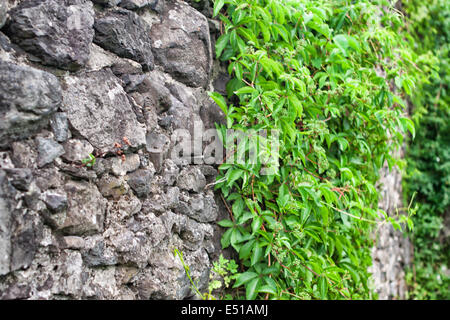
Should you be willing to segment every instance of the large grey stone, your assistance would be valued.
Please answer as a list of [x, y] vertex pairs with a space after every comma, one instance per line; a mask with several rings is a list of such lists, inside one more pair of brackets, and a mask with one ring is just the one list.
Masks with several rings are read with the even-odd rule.
[[0, 60], [0, 146], [4, 146], [15, 140], [24, 138], [30, 136], [48, 123], [48, 117], [57, 109], [61, 102], [61, 87], [57, 78], [49, 73], [29, 67], [21, 66], [6, 62]]
[[145, 145], [146, 141], [145, 134], [145, 128], [137, 121], [136, 116], [118, 79], [114, 76], [110, 70], [104, 70], [88, 73], [82, 76], [67, 76], [65, 79], [66, 89], [63, 93], [63, 99], [64, 103], [61, 107], [67, 114], [70, 124], [97, 149], [102, 152], [116, 152], [115, 143], [124, 144], [124, 147], [129, 147], [123, 143], [123, 138], [126, 137], [130, 143], [130, 147], [134, 148], [138, 148]]
[[68, 121], [67, 116], [64, 112], [57, 112], [53, 114], [54, 115], [50, 118], [50, 122], [51, 128], [54, 134], [55, 140], [59, 142], [63, 142], [67, 140], [70, 136], [71, 135], [69, 129]]
[[117, 5], [120, 4], [121, 0], [91, 0], [95, 3], [107, 6], [108, 7], [112, 7]]
[[106, 205], [106, 201], [99, 192], [95, 185], [82, 181], [70, 181], [65, 184], [64, 188], [67, 193], [68, 206], [67, 210], [67, 214], [63, 222], [59, 227], [64, 233], [74, 235], [87, 234], [95, 232], [101, 232], [103, 229], [103, 224], [105, 216]]
[[129, 185], [135, 192], [138, 197], [144, 197], [148, 195], [150, 191], [151, 186], [150, 184], [153, 178], [154, 173], [155, 172], [150, 170], [144, 169], [139, 169], [129, 175], [128, 183]]
[[105, 49], [115, 53], [121, 57], [131, 59], [141, 63], [145, 70], [152, 70], [154, 67], [154, 60], [151, 48], [150, 28], [148, 24], [134, 12], [123, 9], [116, 9], [118, 10], [109, 11], [102, 15], [96, 18], [95, 25], [94, 24], [95, 32], [94, 42]]
[[182, 170], [177, 178], [177, 186], [181, 189], [190, 191], [197, 192], [197, 193], [202, 191], [206, 185], [206, 181], [205, 177], [197, 165], [193, 167], [187, 167]]
[[48, 138], [36, 137], [36, 141], [38, 153], [38, 167], [42, 167], [52, 162], [56, 158], [64, 154], [64, 150], [63, 146], [59, 144], [52, 139]]
[[174, 1], [167, 4], [162, 17], [162, 23], [153, 25], [151, 31], [152, 45], [156, 63], [162, 65], [165, 71], [169, 73], [178, 80], [192, 87], [206, 87], [208, 81], [212, 63], [212, 54], [208, 23], [206, 18], [199, 12], [183, 2]]
[[35, 56], [41, 59], [43, 64], [49, 65], [68, 70], [76, 70], [85, 65], [89, 57], [90, 47], [94, 34], [93, 26], [94, 22], [94, 13], [92, 3], [86, 0], [32, 0], [22, 2], [16, 7], [10, 11], [11, 21], [8, 26], [7, 32], [11, 39], [21, 47]]
[[120, 6], [130, 10], [135, 10], [140, 9], [146, 7], [148, 7], [153, 10], [159, 10], [163, 4], [163, 0], [122, 0], [120, 4]]
[[7, 3], [5, 1], [1, 1], [3, 2], [0, 2], [0, 28], [2, 28], [6, 21], [7, 13], [7, 8], [8, 10]]
[[11, 216], [11, 203], [8, 197], [8, 183], [5, 172], [2, 170], [0, 170], [0, 276], [9, 273], [10, 269], [10, 261], [11, 249], [10, 232], [12, 219]]
[[64, 143], [64, 148], [65, 152], [63, 156], [64, 159], [71, 162], [84, 160], [89, 158], [89, 155], [93, 153], [94, 149], [90, 143], [88, 141], [84, 140], [75, 139], [71, 139]]

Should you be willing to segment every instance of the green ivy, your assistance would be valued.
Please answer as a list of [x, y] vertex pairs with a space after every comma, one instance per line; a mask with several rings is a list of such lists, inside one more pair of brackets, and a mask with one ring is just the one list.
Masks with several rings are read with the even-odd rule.
[[[239, 255], [241, 270], [234, 285], [239, 295], [244, 289], [246, 299], [375, 299], [370, 286], [368, 268], [372, 264], [370, 252], [373, 242], [370, 234], [378, 219], [387, 219], [399, 230], [403, 221], [413, 226], [408, 216], [398, 219], [388, 218], [385, 212], [378, 209], [379, 194], [375, 187], [380, 170], [386, 161], [391, 168], [402, 163], [391, 156], [392, 151], [400, 146], [405, 132], [415, 135], [414, 123], [405, 115], [405, 97], [415, 90], [415, 84], [425, 73], [413, 60], [413, 54], [401, 35], [402, 15], [387, 1], [302, 0], [292, 1], [270, 0], [215, 0], [214, 15], [220, 19], [223, 33], [216, 41], [216, 57], [229, 64], [228, 71], [232, 77], [227, 86], [227, 98], [215, 93], [209, 93], [226, 115], [227, 124], [217, 128], [228, 147], [233, 141], [227, 141], [225, 130], [230, 128], [247, 135], [229, 156], [243, 159], [251, 153], [252, 142], [259, 139], [263, 146], [257, 150], [257, 162], [248, 159], [235, 163], [227, 161], [219, 167], [220, 173], [216, 186], [229, 204], [230, 219], [219, 222], [226, 230], [222, 239], [222, 247], [233, 247]], [[279, 150], [269, 148], [261, 137], [253, 134], [262, 130], [278, 132]], [[262, 160], [279, 155], [279, 162], [265, 168]]]
[[414, 257], [413, 266], [409, 271], [407, 276], [410, 287], [410, 299], [450, 299], [450, 279], [448, 270], [450, 263], [450, 241], [443, 231], [445, 214], [450, 215], [450, 96], [449, 92], [450, 74], [450, 8], [447, 0], [437, 0], [425, 1], [411, 0], [405, 2], [405, 11], [408, 15], [407, 32], [410, 36], [410, 45], [420, 55], [416, 61], [432, 61], [440, 68], [429, 81], [418, 88], [412, 98], [414, 106], [414, 118], [417, 123], [417, 137], [410, 145], [407, 152], [408, 163], [404, 186], [406, 198], [411, 198], [414, 194], [418, 208], [418, 212], [413, 218], [415, 228], [414, 233], [410, 235], [414, 246]]

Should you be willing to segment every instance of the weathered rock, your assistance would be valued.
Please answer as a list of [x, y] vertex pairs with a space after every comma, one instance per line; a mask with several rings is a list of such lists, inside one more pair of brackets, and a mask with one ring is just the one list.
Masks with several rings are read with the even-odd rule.
[[172, 105], [171, 95], [169, 90], [159, 81], [156, 70], [149, 75], [142, 82], [137, 88], [137, 92], [142, 95], [142, 99], [141, 106], [148, 108], [153, 108], [158, 114], [168, 110]]
[[122, 157], [116, 157], [108, 159], [111, 170], [112, 173], [117, 176], [123, 176], [130, 172], [136, 171], [139, 168], [140, 164], [140, 158], [138, 154], [127, 154], [124, 161]]
[[99, 240], [94, 242], [94, 245], [90, 248], [82, 251], [83, 260], [86, 265], [90, 267], [103, 266], [113, 265], [117, 264], [117, 258], [112, 249], [105, 246], [104, 240]]
[[166, 135], [152, 132], [147, 135], [146, 140], [147, 141], [146, 148], [149, 154], [151, 160], [157, 172], [159, 172], [163, 162], [168, 154], [170, 143], [170, 139]]
[[124, 181], [123, 177], [115, 177], [105, 173], [97, 183], [99, 190], [104, 197], [112, 197], [113, 199], [117, 199], [126, 194], [129, 190], [128, 184]]
[[63, 248], [76, 249], [84, 249], [85, 247], [85, 241], [82, 237], [74, 236], [66, 236], [63, 238], [64, 240]]
[[6, 145], [16, 139], [21, 139], [31, 135], [47, 124], [49, 115], [57, 109], [61, 102], [61, 88], [56, 77], [46, 72], [29, 67], [21, 66], [6, 62], [0, 60], [0, 147]]
[[204, 176], [199, 168], [195, 166], [196, 167], [188, 167], [183, 169], [177, 178], [177, 186], [182, 189], [195, 192], [199, 192], [203, 190], [206, 184], [206, 180]]
[[145, 144], [145, 130], [137, 120], [136, 116], [118, 79], [114, 76], [110, 70], [103, 70], [86, 74], [83, 76], [69, 76], [65, 78], [67, 88], [63, 94], [63, 99], [64, 103], [61, 108], [66, 112], [71, 125], [97, 149], [103, 152], [115, 152], [115, 143], [123, 143], [123, 138], [127, 136], [132, 148], [139, 148]]
[[8, 7], [7, 9], [7, 3], [2, 1], [1, 3], [0, 1], [0, 28], [2, 28], [6, 21]]
[[53, 114], [53, 115], [50, 119], [50, 124], [56, 141], [59, 142], [63, 142], [70, 138], [70, 134], [67, 116], [66, 113], [62, 112], [57, 112]]
[[95, 3], [103, 5], [110, 7], [116, 6], [116, 5], [120, 4], [121, 0], [91, 0]]
[[150, 9], [154, 10], [160, 7], [163, 1], [159, 0], [122, 0], [120, 6], [130, 10], [134, 10], [146, 7], [152, 8]]
[[152, 45], [156, 62], [164, 67], [164, 70], [169, 73], [178, 80], [192, 87], [206, 87], [209, 77], [210, 70], [212, 65], [212, 53], [210, 40], [208, 23], [205, 17], [197, 11], [183, 2], [171, 2], [167, 4], [163, 14], [162, 23], [153, 25], [151, 31]]
[[8, 188], [8, 183], [6, 175], [4, 171], [0, 170], [0, 275], [3, 275], [9, 273], [10, 269], [11, 241], [10, 242], [11, 225], [11, 202], [8, 198], [9, 191]]
[[12, 143], [12, 156], [11, 158], [15, 166], [18, 167], [37, 168], [37, 157], [38, 157], [34, 139], [33, 141], [18, 141]]
[[16, 7], [10, 11], [11, 21], [8, 26], [7, 31], [12, 40], [28, 52], [41, 59], [44, 64], [72, 71], [81, 68], [88, 60], [90, 47], [94, 34], [93, 26], [94, 22], [94, 13], [91, 1], [81, 0], [34, 0], [32, 1], [22, 2]]
[[38, 153], [38, 167], [42, 167], [52, 162], [56, 158], [64, 154], [64, 147], [59, 144], [52, 139], [48, 138], [36, 137], [36, 141]]
[[85, 140], [71, 139], [64, 143], [64, 148], [65, 152], [63, 156], [62, 156], [65, 160], [74, 162], [75, 161], [80, 161], [84, 159], [88, 159], [89, 155], [93, 153], [94, 149], [91, 144], [87, 141]]
[[30, 184], [33, 178], [33, 176], [32, 171], [28, 168], [8, 168], [4, 170], [7, 174], [9, 178], [12, 185], [17, 189], [21, 191], [28, 191], [29, 187]]
[[11, 271], [29, 267], [33, 260], [37, 251], [42, 234], [43, 225], [38, 213], [25, 209], [17, 209], [17, 205], [14, 215], [13, 231], [11, 235]]
[[176, 181], [179, 171], [179, 169], [177, 165], [170, 159], [166, 159], [163, 163], [162, 168], [162, 175], [164, 184], [168, 186], [172, 186]]
[[94, 185], [83, 181], [70, 181], [65, 184], [64, 188], [67, 193], [68, 202], [67, 215], [62, 225], [58, 227], [66, 234], [75, 235], [86, 234], [94, 232], [101, 232], [103, 229], [103, 223], [105, 215], [106, 205], [106, 201]]
[[150, 28], [148, 24], [134, 12], [123, 9], [116, 9], [118, 10], [109, 11], [103, 15], [96, 18], [94, 27], [95, 33], [94, 42], [105, 49], [115, 53], [121, 57], [131, 59], [141, 63], [145, 70], [152, 70], [154, 67], [154, 60], [151, 48]]
[[134, 191], [138, 197], [144, 197], [148, 195], [150, 191], [150, 184], [152, 180], [154, 175], [154, 171], [152, 171], [145, 169], [139, 169], [129, 175], [128, 182], [129, 185]]
[[47, 208], [53, 212], [58, 212], [66, 208], [68, 203], [67, 194], [64, 192], [53, 190], [46, 190], [42, 195], [42, 199], [45, 203], [47, 206]]
[[188, 198], [186, 202], [180, 201], [177, 205], [175, 212], [184, 214], [195, 220], [199, 222], [212, 222], [216, 220], [218, 215], [218, 208], [215, 202], [212, 192], [205, 195], [201, 194], [195, 194]]

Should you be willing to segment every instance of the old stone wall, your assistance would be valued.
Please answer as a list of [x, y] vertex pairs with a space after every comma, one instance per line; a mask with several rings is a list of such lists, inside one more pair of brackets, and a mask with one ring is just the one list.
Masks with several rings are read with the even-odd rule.
[[217, 23], [207, 18], [212, 10], [207, 1], [187, 3], [173, 0], [0, 0], [0, 299], [184, 299], [194, 295], [179, 259], [174, 256], [173, 249], [184, 252], [184, 259], [200, 289], [207, 285], [212, 261], [219, 256], [221, 230], [215, 223], [227, 214], [211, 187], [217, 173], [216, 166], [192, 160], [188, 154], [180, 161], [174, 161], [171, 155], [178, 142], [176, 132], [184, 130], [191, 134], [197, 128], [211, 128], [222, 119], [221, 111], [208, 97], [206, 91], [223, 89], [225, 78], [213, 55], [214, 40], [217, 36]]
[[[412, 245], [409, 239], [400, 231], [393, 228], [389, 223], [379, 222], [375, 230], [374, 237], [375, 245], [372, 249], [372, 259], [373, 263], [369, 270], [372, 274], [372, 278], [375, 291], [380, 300], [405, 299], [407, 287], [405, 280], [405, 267], [411, 265], [412, 255]], [[404, 214], [404, 208], [402, 192], [402, 179], [401, 172], [395, 168], [390, 172], [387, 164], [381, 171], [381, 177], [379, 183], [379, 187], [381, 199], [378, 207], [383, 210], [390, 216], [394, 216], [398, 214]], [[403, 150], [399, 150], [395, 156], [398, 157], [403, 157]]]

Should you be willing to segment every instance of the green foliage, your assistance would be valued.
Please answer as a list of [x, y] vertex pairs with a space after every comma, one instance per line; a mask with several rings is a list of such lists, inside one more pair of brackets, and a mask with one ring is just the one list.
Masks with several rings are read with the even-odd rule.
[[84, 159], [81, 160], [83, 166], [85, 166], [89, 168], [89, 167], [93, 167], [95, 165], [96, 159], [94, 155], [89, 153], [88, 158]]
[[417, 135], [415, 140], [411, 142], [407, 152], [408, 166], [404, 187], [406, 197], [410, 198], [415, 193], [418, 206], [417, 215], [413, 217], [415, 228], [414, 232], [411, 236], [414, 246], [414, 267], [409, 271], [408, 278], [410, 286], [410, 299], [450, 299], [450, 279], [448, 275], [448, 270], [450, 258], [450, 247], [449, 238], [443, 234], [444, 217], [450, 215], [450, 96], [449, 92], [450, 74], [450, 8], [447, 0], [420, 1], [416, 0], [405, 2], [405, 11], [409, 16], [407, 28], [410, 38], [411, 45], [419, 55], [417, 62], [430, 60], [439, 66], [439, 74], [435, 74], [428, 83], [424, 84], [416, 90], [412, 100], [414, 104], [414, 118], [417, 123]]
[[[374, 298], [368, 284], [372, 242], [370, 235], [376, 219], [388, 217], [377, 207], [379, 194], [374, 187], [385, 160], [392, 167], [400, 163], [389, 154], [403, 142], [402, 131], [416, 134], [413, 123], [405, 114], [405, 95], [414, 91], [424, 72], [413, 60], [413, 54], [401, 36], [402, 16], [386, 1], [303, 0], [295, 1], [267, 0], [215, 0], [214, 11], [224, 25], [224, 32], [216, 42], [216, 55], [220, 60], [229, 62], [228, 70], [233, 79], [227, 84], [228, 102], [215, 92], [210, 95], [225, 113], [228, 125], [218, 128], [224, 140], [226, 128], [232, 128], [254, 138], [251, 131], [266, 130], [279, 132], [279, 150], [263, 147], [258, 150], [256, 163], [247, 159], [238, 163], [222, 163], [216, 186], [230, 203], [231, 220], [223, 220], [219, 224], [227, 229], [222, 239], [223, 247], [234, 247], [245, 270], [237, 275], [233, 288], [244, 289], [246, 299], [270, 298], [277, 299], [367, 299]], [[239, 142], [233, 157], [249, 154], [250, 138]], [[262, 159], [279, 155], [279, 162], [263, 168]], [[400, 89], [397, 93], [390, 90], [393, 83]], [[403, 219], [411, 225], [410, 218]]]
[[[223, 257], [223, 255], [221, 254], [218, 261], [213, 262], [213, 266], [211, 270], [210, 280], [208, 287], [210, 296], [215, 290], [223, 292], [230, 287], [231, 282], [235, 279], [238, 267], [234, 260], [229, 260]], [[224, 295], [224, 299], [231, 298], [229, 294]]]

